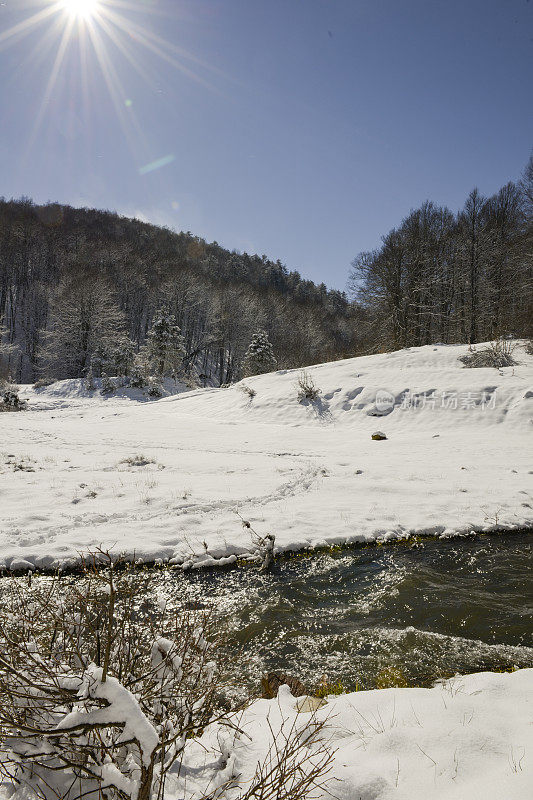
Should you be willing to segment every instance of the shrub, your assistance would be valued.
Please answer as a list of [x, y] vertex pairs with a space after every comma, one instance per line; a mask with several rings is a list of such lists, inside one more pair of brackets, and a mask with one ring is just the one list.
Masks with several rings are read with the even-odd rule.
[[148, 356], [145, 349], [141, 349], [137, 355], [135, 356], [131, 370], [130, 382], [130, 386], [136, 388], [143, 388], [147, 386], [149, 381], [149, 369]]
[[474, 345], [470, 348], [470, 352], [458, 358], [466, 367], [473, 368], [488, 368], [486, 367], [500, 368], [510, 366], [515, 366], [517, 363], [512, 354], [515, 348], [515, 344], [511, 340], [503, 339], [499, 339], [489, 344], [487, 347], [477, 350]]
[[48, 377], [43, 377], [35, 382], [33, 385], [33, 389], [38, 389], [45, 388], [55, 383], [56, 379]]
[[90, 367], [85, 378], [84, 385], [86, 390], [90, 392], [95, 391], [97, 387], [94, 378], [92, 367]]
[[394, 688], [405, 688], [409, 685], [407, 680], [401, 670], [394, 666], [390, 665], [383, 668], [377, 675], [375, 679], [375, 684], [377, 689]]
[[[160, 593], [157, 572], [136, 569], [131, 563], [115, 561], [109, 553], [100, 551], [83, 564], [82, 576], [71, 582], [56, 578], [31, 585], [12, 578], [4, 587], [0, 618], [0, 771], [24, 797], [71, 800], [97, 796], [112, 800], [150, 800], [163, 797], [171, 771], [178, 778], [189, 738], [199, 736], [210, 723], [237, 739], [241, 732], [235, 718], [224, 709], [221, 648], [209, 614], [203, 610], [176, 611]], [[306, 798], [322, 787], [333, 756], [317, 737], [324, 724], [308, 718], [300, 730], [295, 722], [287, 733], [284, 720], [270, 748], [241, 785], [240, 774], [231, 768], [232, 754], [224, 749], [215, 786], [211, 782], [197, 800], [216, 800], [231, 788], [234, 800], [266, 800]]]
[[2, 400], [0, 404], [0, 411], [14, 412], [26, 409], [27, 405], [25, 401], [20, 399], [17, 391], [14, 387], [4, 388]]
[[299, 402], [310, 401], [317, 401], [321, 389], [317, 388], [310, 374], [307, 370], [302, 370], [299, 374], [297, 382], [296, 381], [297, 397]]
[[156, 463], [155, 459], [147, 457], [142, 454], [135, 454], [137, 455], [130, 456], [124, 459], [119, 463], [126, 464], [132, 467], [141, 467]]
[[152, 398], [157, 399], [163, 397], [164, 391], [161, 382], [157, 379], [153, 377], [149, 379], [147, 391], [147, 395]]
[[313, 695], [319, 698], [325, 698], [331, 695], [339, 695], [344, 694], [348, 691], [346, 689], [340, 680], [335, 683], [330, 683], [325, 675], [324, 675], [319, 685]]
[[533, 355], [533, 340], [528, 340], [530, 341], [526, 342], [525, 349], [527, 354], [532, 355]]
[[102, 379], [101, 387], [100, 391], [102, 395], [109, 395], [113, 394], [116, 390], [116, 385], [106, 373], [102, 373]]
[[[0, 618], [0, 637], [2, 641], [0, 683], [0, 722], [8, 734], [1, 765], [14, 784], [25, 785], [45, 796], [47, 787], [55, 787], [56, 796], [64, 796], [61, 789], [74, 781], [78, 783], [77, 795], [84, 796], [108, 788], [108, 797], [148, 799], [181, 754], [187, 737], [199, 733], [215, 713], [215, 696], [218, 689], [215, 646], [206, 639], [209, 621], [203, 614], [172, 615], [159, 605], [151, 578], [127, 564], [116, 565], [109, 554], [101, 554], [106, 568], [103, 572], [88, 564], [81, 579], [66, 588], [58, 579], [29, 593], [12, 582]], [[156, 628], [166, 632], [163, 638]]]
[[239, 390], [249, 397], [251, 401], [257, 394], [256, 390], [249, 386], [241, 383], [239, 386]]

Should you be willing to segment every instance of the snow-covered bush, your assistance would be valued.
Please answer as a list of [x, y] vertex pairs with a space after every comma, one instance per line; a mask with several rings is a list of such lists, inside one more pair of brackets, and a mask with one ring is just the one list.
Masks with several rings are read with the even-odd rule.
[[270, 372], [276, 369], [277, 364], [272, 345], [269, 340], [266, 331], [260, 330], [253, 334], [250, 344], [247, 349], [242, 365], [243, 375], [246, 377]]
[[97, 387], [94, 378], [92, 367], [90, 367], [85, 378], [84, 384], [87, 391], [91, 392], [95, 391]]
[[117, 339], [112, 353], [114, 368], [114, 372], [119, 376], [130, 376], [135, 362], [136, 353], [135, 352], [135, 344], [128, 336], [124, 335]]
[[[251, 740], [252, 760], [238, 769], [231, 747], [241, 748], [238, 715], [227, 710], [221, 678], [224, 652], [207, 611], [181, 611], [161, 594], [157, 572], [137, 569], [131, 563], [117, 561], [101, 550], [83, 565], [82, 575], [69, 582], [56, 577], [32, 584], [13, 578], [4, 584], [0, 618], [0, 773], [11, 782], [16, 800], [32, 798], [74, 800], [96, 796], [108, 800], [163, 800], [166, 784], [186, 781], [187, 748], [210, 727], [221, 743], [219, 764], [206, 764], [205, 789], [194, 795], [197, 800], [301, 800], [315, 796], [333, 757], [318, 735], [326, 723], [307, 718], [300, 725], [298, 715], [288, 731], [282, 719], [280, 731], [262, 759]], [[261, 735], [259, 753], [269, 739], [269, 731]]]
[[302, 370], [299, 374], [296, 384], [297, 396], [299, 402], [310, 401], [314, 401], [318, 399], [320, 393], [320, 389], [315, 384], [310, 374], [307, 370]]
[[110, 373], [119, 377], [129, 376], [132, 370], [135, 360], [135, 344], [128, 336], [123, 333], [117, 333], [114, 337], [107, 342], [99, 344], [92, 353], [90, 361], [89, 371], [93, 376], [98, 378]]
[[8, 336], [6, 328], [0, 323], [0, 391], [6, 388], [9, 381], [9, 361], [11, 356], [17, 351], [17, 347], [7, 342]]
[[143, 800], [158, 796], [169, 770], [179, 760], [188, 737], [197, 735], [216, 714], [216, 694], [218, 690], [217, 652], [205, 614], [189, 612], [183, 615], [172, 613], [158, 595], [152, 577], [126, 564], [116, 564], [109, 554], [102, 553], [105, 571], [87, 565], [81, 578], [67, 585], [56, 579], [29, 590], [13, 580], [4, 595], [0, 618], [0, 732], [4, 735], [0, 748], [0, 767], [14, 785], [35, 792], [37, 797], [76, 798], [100, 792], [104, 797]]
[[89, 371], [93, 376], [98, 378], [102, 377], [104, 373], [112, 367], [110, 355], [108, 349], [102, 345], [98, 345], [93, 352], [90, 359]]
[[0, 398], [0, 410], [5, 411], [20, 411], [25, 409], [27, 405], [25, 401], [20, 399], [17, 389], [12, 386], [6, 385]]
[[161, 381], [158, 379], [153, 377], [148, 380], [148, 387], [146, 391], [147, 395], [154, 399], [158, 399], [164, 396], [164, 390]]
[[109, 395], [113, 394], [116, 390], [116, 386], [109, 376], [104, 372], [102, 374], [102, 378], [101, 387], [100, 391], [102, 395]]
[[511, 340], [505, 339], [498, 339], [487, 346], [479, 350], [472, 346], [469, 352], [458, 359], [467, 367], [472, 368], [484, 368], [489, 367], [498, 368], [510, 366], [514, 366], [518, 363], [513, 357], [515, 346]]

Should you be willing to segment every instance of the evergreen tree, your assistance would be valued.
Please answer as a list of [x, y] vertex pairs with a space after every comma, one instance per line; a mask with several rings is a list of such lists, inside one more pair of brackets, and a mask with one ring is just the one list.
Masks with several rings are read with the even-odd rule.
[[277, 364], [272, 345], [269, 340], [267, 333], [263, 330], [259, 330], [254, 334], [246, 352], [243, 362], [243, 375], [246, 377], [270, 372], [276, 369]]
[[163, 310], [159, 310], [153, 318], [152, 325], [147, 338], [148, 355], [158, 376], [175, 375], [181, 366], [185, 352], [184, 341], [179, 328], [173, 315]]

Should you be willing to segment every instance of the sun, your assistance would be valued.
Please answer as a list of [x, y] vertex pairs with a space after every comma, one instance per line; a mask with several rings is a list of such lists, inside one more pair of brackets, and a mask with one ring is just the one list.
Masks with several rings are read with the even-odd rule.
[[63, 9], [72, 17], [84, 20], [89, 20], [98, 13], [99, 0], [63, 0]]

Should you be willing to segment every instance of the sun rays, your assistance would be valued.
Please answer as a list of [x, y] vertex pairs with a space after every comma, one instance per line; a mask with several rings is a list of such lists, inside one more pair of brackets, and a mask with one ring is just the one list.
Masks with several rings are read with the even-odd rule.
[[[16, 22], [0, 33], [0, 51], [26, 40], [31, 43], [19, 63], [18, 73], [27, 74], [30, 69], [43, 86], [41, 98], [29, 136], [28, 151], [34, 146], [51, 108], [53, 99], [60, 86], [72, 81], [70, 73], [74, 64], [79, 74], [79, 96], [69, 97], [69, 103], [83, 110], [86, 120], [91, 120], [91, 106], [103, 82], [135, 159], [149, 157], [149, 150], [126, 87], [141, 80], [156, 92], [161, 82], [157, 64], [168, 65], [210, 90], [217, 91], [208, 77], [217, 71], [197, 57], [155, 32], [151, 20], [164, 14], [156, 5], [148, 5], [142, 0], [22, 0]], [[174, 15], [179, 13], [178, 1], [169, 5]], [[135, 81], [128, 80], [134, 74]]]

